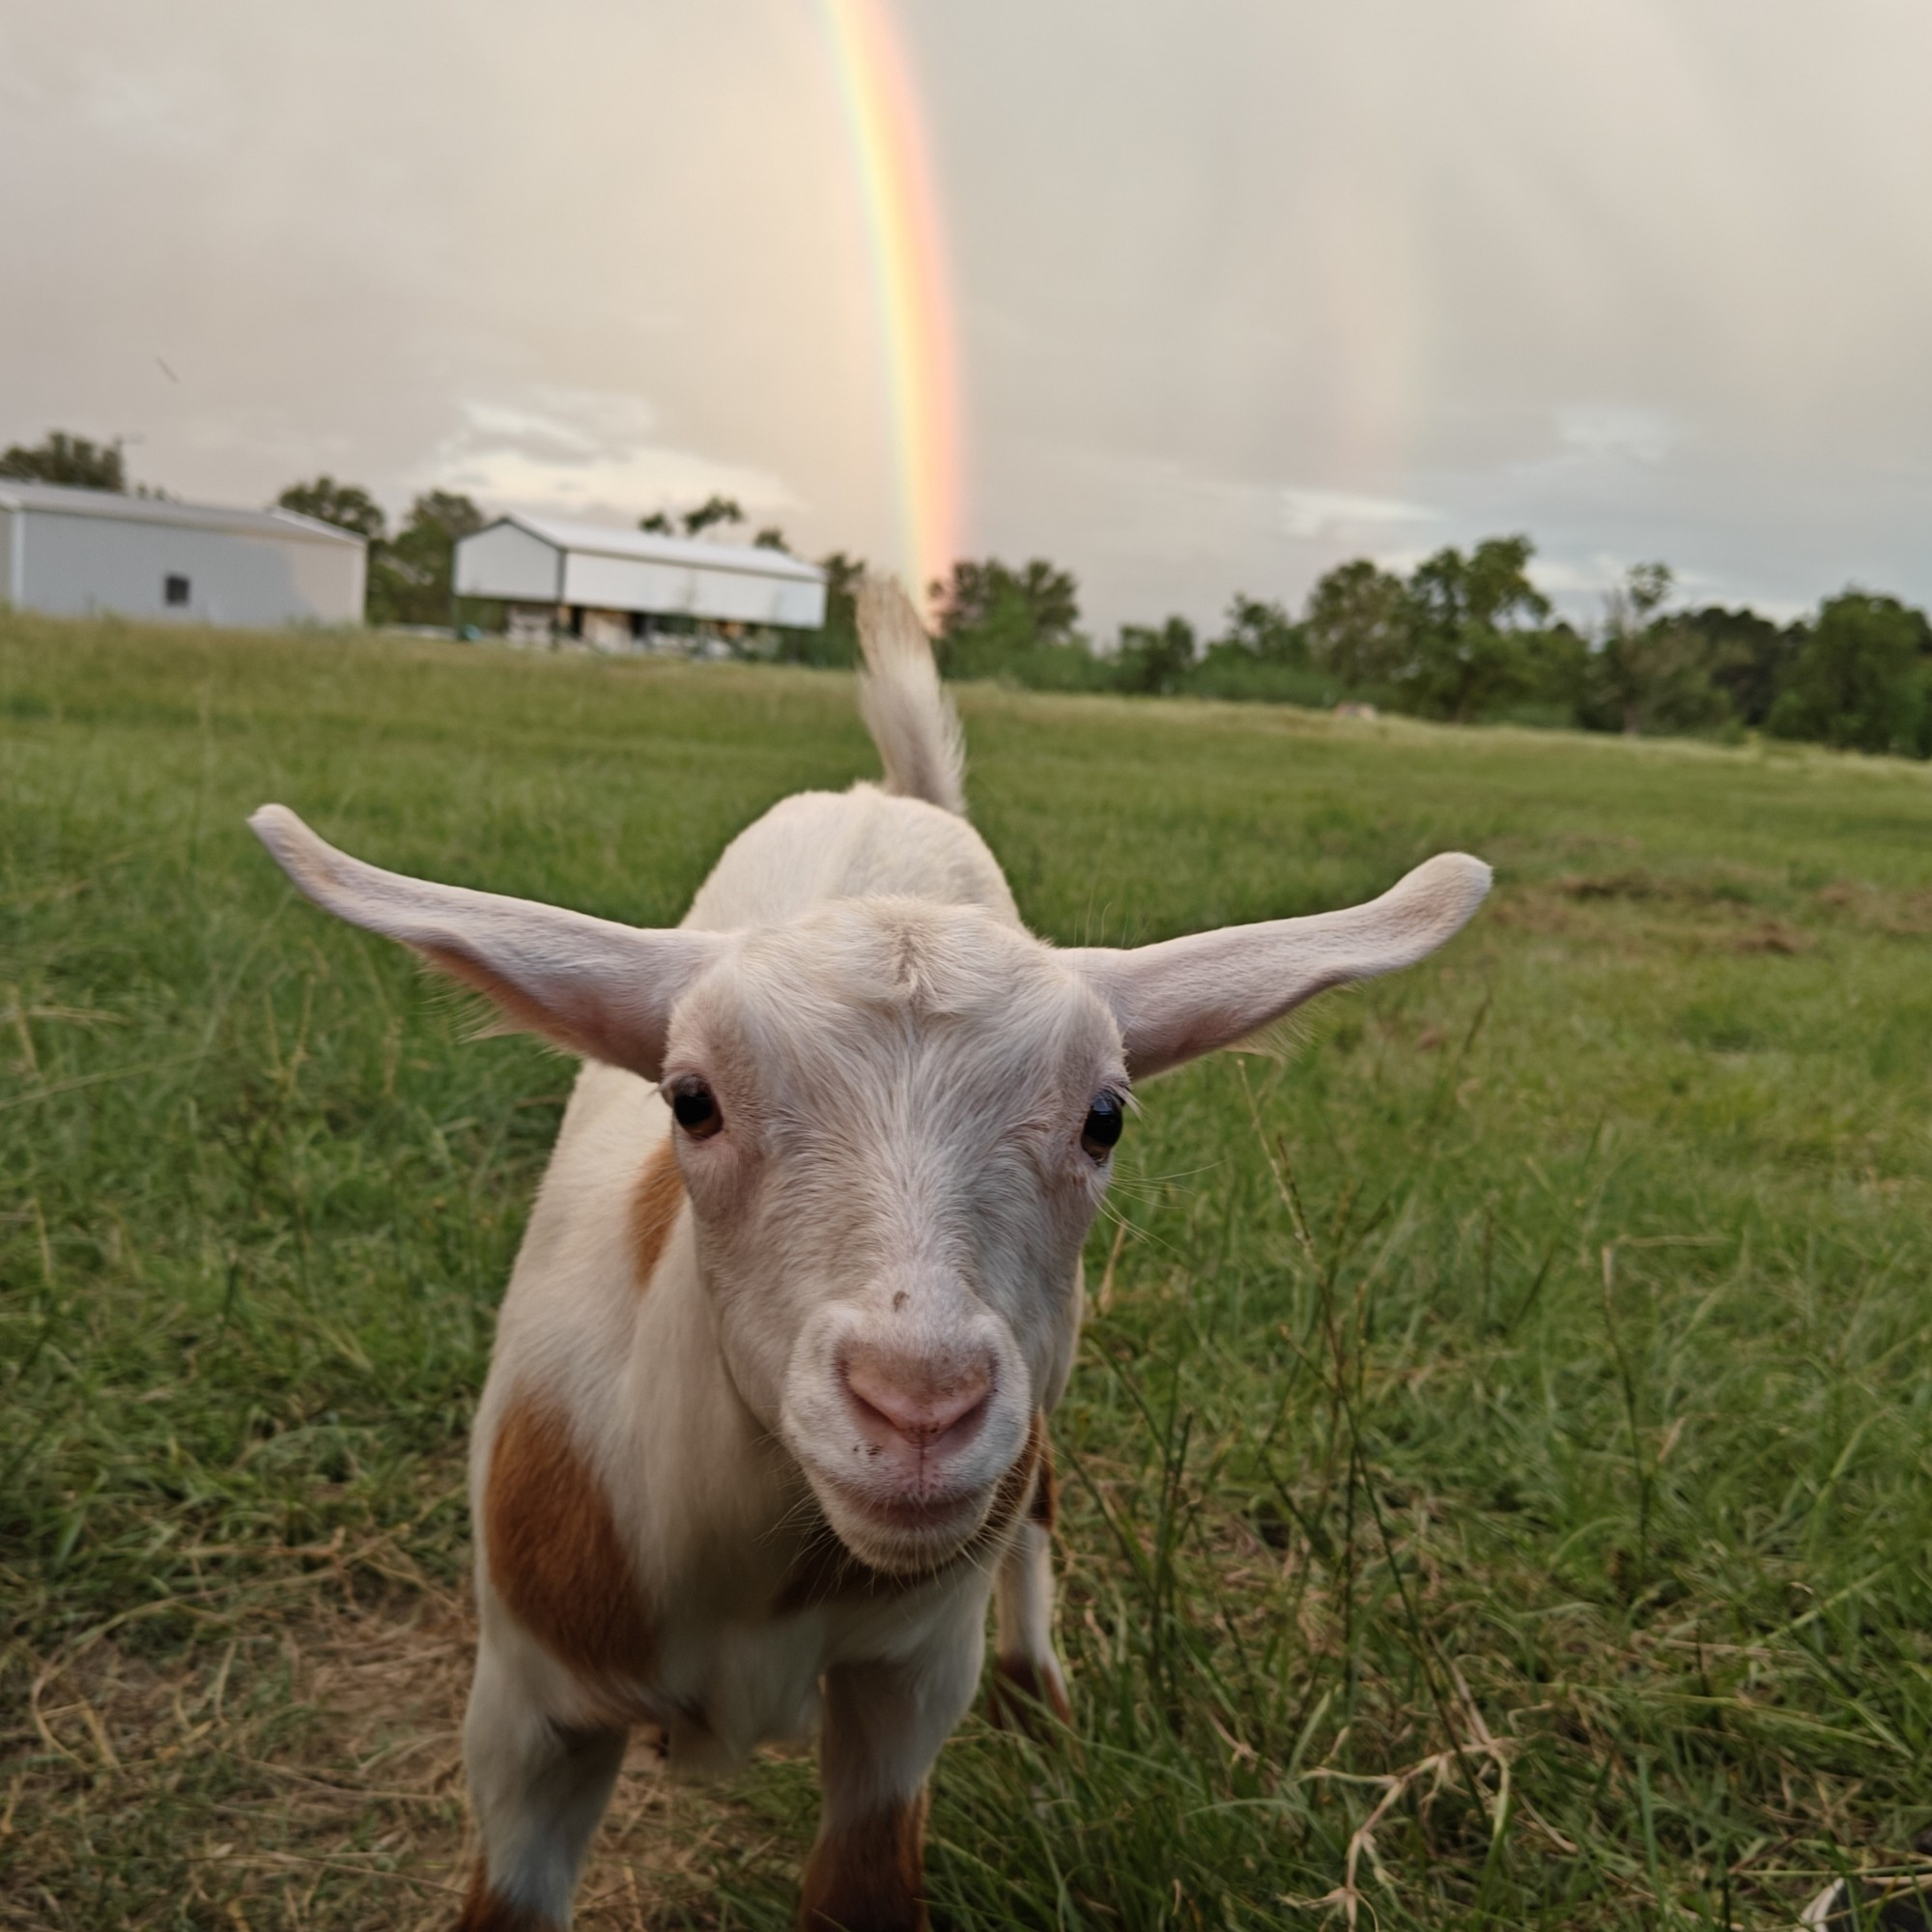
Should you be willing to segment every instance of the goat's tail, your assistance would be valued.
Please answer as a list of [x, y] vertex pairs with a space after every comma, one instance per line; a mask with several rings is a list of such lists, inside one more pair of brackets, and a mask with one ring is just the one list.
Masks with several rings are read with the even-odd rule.
[[923, 800], [964, 816], [964, 745], [956, 711], [941, 685], [930, 642], [909, 599], [896, 582], [870, 578], [860, 586], [857, 599], [858, 635], [865, 664], [860, 685], [860, 710], [883, 760], [887, 792]]

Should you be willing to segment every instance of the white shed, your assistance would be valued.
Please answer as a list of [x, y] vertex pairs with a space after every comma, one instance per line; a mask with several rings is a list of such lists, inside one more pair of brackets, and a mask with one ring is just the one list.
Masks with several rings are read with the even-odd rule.
[[650, 616], [670, 615], [750, 625], [816, 629], [824, 622], [826, 588], [823, 570], [775, 548], [727, 545], [546, 517], [512, 514], [459, 541], [455, 554], [455, 588], [460, 596], [499, 600], [511, 606], [512, 630], [558, 625], [597, 642], [617, 641], [609, 633], [617, 627], [641, 636]]
[[13, 607], [61, 615], [115, 614], [239, 627], [271, 627], [302, 622], [335, 625], [362, 623], [367, 548], [361, 537], [285, 510], [257, 511], [0, 479], [0, 584]]

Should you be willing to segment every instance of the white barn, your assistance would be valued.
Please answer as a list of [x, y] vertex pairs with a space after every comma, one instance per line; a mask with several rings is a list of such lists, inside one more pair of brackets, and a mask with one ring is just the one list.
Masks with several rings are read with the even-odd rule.
[[825, 621], [826, 577], [820, 568], [773, 548], [728, 545], [545, 517], [512, 513], [457, 543], [454, 585], [458, 595], [502, 601], [510, 607], [511, 635], [547, 636], [562, 628], [607, 648], [646, 634], [650, 617], [670, 615], [758, 627], [816, 629]]
[[0, 592], [14, 608], [62, 615], [112, 614], [239, 627], [273, 627], [296, 623], [353, 625], [363, 622], [367, 546], [359, 536], [285, 510], [257, 511], [0, 479]]

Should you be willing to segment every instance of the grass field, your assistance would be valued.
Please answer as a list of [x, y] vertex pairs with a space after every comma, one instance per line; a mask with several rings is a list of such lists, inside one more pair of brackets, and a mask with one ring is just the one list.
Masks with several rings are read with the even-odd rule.
[[[1370, 896], [1430, 850], [1460, 845], [1497, 866], [1497, 892], [1473, 928], [1427, 968], [1313, 1008], [1272, 1055], [1224, 1056], [1148, 1089], [1090, 1258], [1084, 1355], [1055, 1431], [1065, 1480], [1063, 1628], [1080, 1739], [1039, 1748], [969, 1719], [937, 1772], [930, 1885], [946, 1924], [1103, 1927], [1786, 1925], [1832, 1870], [1896, 1864], [1932, 1820], [1932, 773], [1900, 764], [964, 689], [975, 810], [1036, 929], [1059, 941], [1141, 939]], [[457, 1745], [468, 1619], [460, 1458], [500, 1291], [571, 1070], [526, 1040], [468, 1041], [468, 1013], [390, 949], [301, 905], [242, 826], [270, 798], [380, 864], [645, 923], [672, 921], [729, 834], [784, 792], [874, 770], [844, 678], [765, 668], [544, 659], [433, 644], [167, 633], [4, 619], [0, 639], [0, 1925], [401, 1927], [445, 1918], [466, 1852]], [[718, 1789], [628, 1774], [584, 1888], [586, 1925], [781, 1927], [815, 1805], [810, 1762], [775, 1756]]]

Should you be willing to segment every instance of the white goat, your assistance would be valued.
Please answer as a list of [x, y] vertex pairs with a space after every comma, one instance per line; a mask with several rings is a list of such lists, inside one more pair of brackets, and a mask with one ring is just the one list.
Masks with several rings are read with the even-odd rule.
[[863, 600], [864, 711], [885, 764], [885, 786], [788, 798], [732, 841], [677, 930], [649, 930], [381, 871], [328, 847], [282, 806], [264, 806], [250, 823], [299, 889], [332, 914], [396, 940], [492, 999], [507, 1019], [585, 1059], [505, 1297], [470, 1456], [481, 1639], [465, 1737], [469, 1789], [485, 1853], [459, 1924], [472, 1932], [560, 1927], [633, 1723], [660, 1727], [672, 1765], [731, 1764], [760, 1742], [820, 1726], [824, 1815], [804, 1877], [803, 1924], [873, 1932], [920, 1927], [925, 1779], [981, 1675], [988, 1595], [997, 1595], [997, 1672], [1026, 1695], [1068, 1711], [1051, 1633], [1053, 1485], [1045, 1424], [1065, 1390], [1081, 1321], [1081, 1245], [1104, 1190], [1131, 1083], [1249, 1036], [1318, 991], [1414, 963], [1451, 938], [1485, 895], [1489, 868], [1462, 854], [1434, 857], [1368, 906], [1121, 950], [1055, 950], [1025, 931], [997, 863], [963, 816], [960, 733], [914, 612], [897, 591], [869, 586]]

